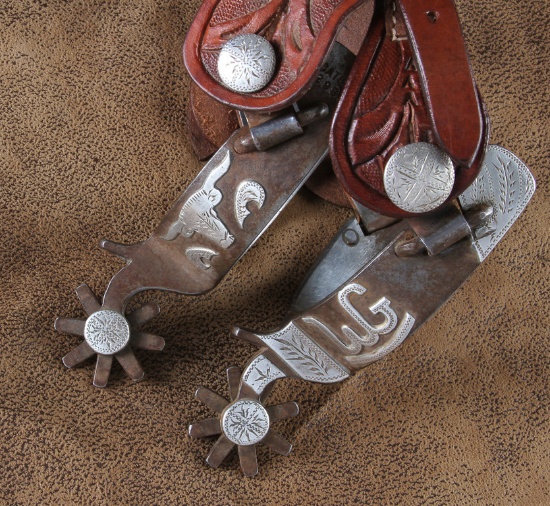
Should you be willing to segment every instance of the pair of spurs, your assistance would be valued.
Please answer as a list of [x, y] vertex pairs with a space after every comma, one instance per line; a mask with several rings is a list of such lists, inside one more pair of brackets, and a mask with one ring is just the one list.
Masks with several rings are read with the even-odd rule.
[[[255, 445], [262, 443], [284, 455], [292, 446], [270, 427], [273, 422], [297, 414], [297, 404], [264, 405], [274, 381], [288, 377], [323, 383], [337, 383], [388, 354], [432, 316], [483, 261], [522, 212], [534, 192], [534, 180], [523, 163], [502, 147], [489, 146], [489, 121], [470, 68], [453, 0], [422, 0], [317, 2], [311, 9], [304, 0], [272, 0], [256, 10], [247, 9], [246, 3], [208, 0], [203, 3], [184, 43], [184, 62], [196, 86], [228, 110], [235, 110], [239, 125], [216, 152], [146, 241], [128, 246], [102, 240], [102, 247], [126, 260], [127, 265], [112, 278], [100, 304], [88, 289], [77, 290], [88, 316], [87, 320], [57, 319], [57, 329], [84, 337], [83, 343], [63, 359], [69, 368], [97, 353], [95, 386], [106, 386], [113, 356], [135, 381], [144, 377], [131, 348], [162, 349], [163, 339], [137, 330], [159, 311], [153, 303], [126, 314], [129, 299], [143, 290], [158, 289], [196, 296], [214, 288], [328, 156], [337, 178], [317, 188], [337, 188], [355, 211], [356, 218], [346, 222], [311, 270], [294, 300], [290, 318], [279, 328], [267, 334], [236, 328], [232, 334], [260, 348], [243, 369], [228, 369], [230, 400], [201, 387], [196, 396], [218, 415], [190, 426], [191, 437], [219, 436], [206, 461], [216, 468], [236, 445], [245, 475], [257, 473]], [[373, 15], [366, 37], [340, 37]]]

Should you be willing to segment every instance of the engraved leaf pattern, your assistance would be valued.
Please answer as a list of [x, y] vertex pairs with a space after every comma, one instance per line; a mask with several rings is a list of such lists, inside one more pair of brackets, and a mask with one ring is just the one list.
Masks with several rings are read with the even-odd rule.
[[323, 359], [316, 348], [299, 339], [294, 334], [289, 338], [274, 338], [281, 346], [280, 351], [285, 352], [285, 359], [298, 362], [302, 366], [309, 370], [310, 372], [319, 376], [323, 377], [329, 374], [330, 367]]
[[515, 168], [515, 164], [510, 160], [504, 160], [500, 155], [497, 159], [499, 164], [498, 171], [500, 194], [502, 199], [500, 203], [499, 209], [501, 213], [511, 212], [514, 210], [516, 202], [516, 195], [518, 183], [517, 176], [518, 178], [518, 172]]
[[262, 381], [271, 379], [272, 375], [272, 372], [270, 367], [268, 366], [266, 369], [265, 373], [257, 367], [253, 368], [257, 372], [258, 378], [258, 380]]
[[466, 190], [459, 198], [461, 205], [467, 208], [482, 201], [491, 203], [495, 211], [494, 222], [496, 229], [492, 235], [473, 241], [481, 260], [485, 259], [495, 246], [509, 229], [528, 203], [535, 190], [535, 182], [526, 166], [512, 153], [498, 146], [489, 146], [482, 169], [475, 183]]
[[220, 230], [219, 223], [214, 220], [218, 217], [213, 211], [209, 212], [205, 212], [197, 215], [198, 221], [203, 223], [203, 230], [210, 230], [216, 232]]
[[464, 208], [468, 209], [478, 204], [485, 203], [490, 203], [495, 209], [497, 207], [493, 190], [493, 183], [488, 173], [483, 169], [472, 184], [461, 196], [461, 202]]

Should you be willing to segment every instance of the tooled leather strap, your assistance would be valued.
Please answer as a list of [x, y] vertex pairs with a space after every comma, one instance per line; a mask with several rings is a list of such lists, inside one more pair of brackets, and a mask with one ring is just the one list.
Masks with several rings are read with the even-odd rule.
[[408, 144], [425, 142], [437, 145], [447, 153], [456, 164], [454, 185], [448, 200], [452, 199], [465, 190], [477, 176], [489, 136], [488, 122], [471, 73], [453, 0], [423, 0], [416, 2], [407, 0], [400, 3], [378, 1], [372, 23], [362, 48], [358, 55], [334, 118], [331, 137], [331, 156], [336, 175], [349, 195], [359, 203], [385, 215], [407, 218], [414, 215], [399, 208], [387, 197], [383, 182], [384, 169], [389, 158], [400, 148]]
[[[248, 0], [205, 0], [199, 10], [189, 30], [184, 46], [184, 61], [189, 73], [198, 86], [220, 102], [242, 110], [267, 112], [281, 109], [298, 100], [313, 84], [343, 20], [350, 13], [366, 0]], [[229, 39], [242, 34], [257, 34], [266, 38], [274, 46], [277, 58], [277, 67], [274, 76], [266, 87], [257, 92], [245, 94], [238, 93], [223, 86], [217, 72], [217, 60], [220, 49]]]
[[435, 137], [439, 146], [444, 149], [455, 162], [465, 166], [472, 165], [483, 142], [483, 118], [478, 93], [475, 86], [464, 42], [458, 15], [453, 0], [397, 0], [396, 4], [402, 13], [413, 50], [416, 66], [421, 82]]

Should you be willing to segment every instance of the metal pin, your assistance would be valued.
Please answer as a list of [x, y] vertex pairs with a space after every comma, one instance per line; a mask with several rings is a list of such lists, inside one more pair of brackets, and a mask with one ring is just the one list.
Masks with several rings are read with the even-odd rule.
[[342, 237], [343, 240], [345, 244], [352, 247], [353, 246], [357, 245], [359, 241], [359, 236], [355, 230], [351, 229], [348, 229], [343, 232]]
[[328, 116], [329, 112], [329, 108], [325, 103], [306, 109], [295, 114], [292, 112], [274, 118], [252, 128], [245, 134], [237, 139], [234, 144], [234, 148], [237, 153], [242, 154], [255, 151], [265, 151], [275, 146], [293, 138], [303, 133], [303, 127]]

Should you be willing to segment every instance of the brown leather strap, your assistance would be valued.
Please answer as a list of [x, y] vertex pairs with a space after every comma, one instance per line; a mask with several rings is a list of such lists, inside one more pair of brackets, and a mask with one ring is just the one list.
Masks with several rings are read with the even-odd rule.
[[397, 0], [397, 6], [403, 15], [409, 39], [413, 48], [415, 62], [431, 119], [433, 132], [439, 146], [458, 164], [469, 167], [474, 161], [483, 142], [483, 117], [465, 46], [459, 18], [453, 0]]
[[[425, 65], [422, 76], [419, 67], [428, 56], [417, 54], [424, 46], [414, 46], [410, 41], [406, 24], [392, 2], [378, 1], [371, 26], [351, 72], [333, 121], [331, 140], [331, 156], [336, 175], [349, 195], [361, 204], [385, 215], [397, 217], [413, 216], [397, 207], [386, 195], [383, 180], [384, 169], [388, 160], [399, 148], [411, 143], [427, 142], [439, 145], [455, 160], [467, 158], [468, 163], [458, 162], [455, 174], [455, 183], [449, 201], [465, 190], [477, 176], [488, 139], [489, 127], [464, 53], [467, 69], [466, 76], [454, 76], [458, 83], [467, 81], [474, 94], [473, 104], [470, 90], [462, 103], [460, 93], [443, 96], [441, 90], [448, 78], [446, 74], [452, 70], [453, 50], [449, 54], [450, 61], [443, 66]], [[448, 35], [451, 41], [462, 35]], [[463, 74], [464, 68], [459, 65], [457, 69]], [[461, 42], [462, 52], [465, 45]]]
[[[251, 0], [204, 0], [189, 30], [184, 46], [184, 59], [188, 72], [199, 87], [222, 103], [244, 110], [269, 112], [282, 109], [299, 99], [313, 84], [324, 59], [344, 18], [366, 0]], [[217, 72], [217, 56], [222, 45], [234, 36], [247, 33], [255, 33], [268, 39], [275, 47], [278, 63], [275, 75], [267, 87], [255, 93], [241, 94], [230, 90], [222, 85]]]
[[235, 110], [220, 103], [205, 93], [192, 82], [191, 83], [189, 94], [189, 104], [187, 110], [187, 131], [188, 137], [195, 155], [199, 160], [205, 160], [212, 156], [234, 131], [240, 128]]

